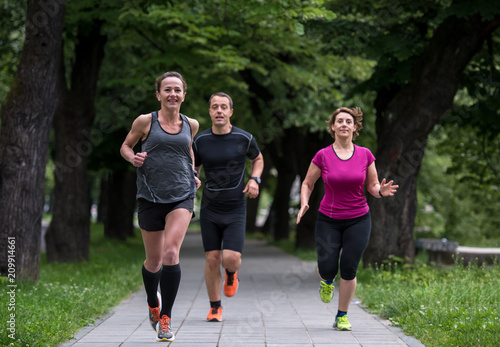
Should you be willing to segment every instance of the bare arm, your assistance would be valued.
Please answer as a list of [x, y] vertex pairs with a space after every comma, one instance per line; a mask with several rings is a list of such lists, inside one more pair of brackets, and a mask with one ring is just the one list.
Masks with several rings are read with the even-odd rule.
[[299, 224], [301, 219], [306, 212], [309, 208], [308, 202], [314, 188], [315, 183], [321, 175], [321, 169], [315, 164], [311, 162], [305, 178], [301, 186], [301, 191], [300, 195], [301, 201], [301, 206], [297, 216], [297, 224]]
[[151, 118], [151, 114], [147, 114], [145, 115], [141, 115], [133, 122], [132, 127], [121, 147], [120, 152], [123, 158], [129, 162], [135, 167], [139, 167], [142, 166], [147, 154], [146, 152], [139, 153], [135, 153], [133, 149], [140, 139], [145, 138], [150, 128]]
[[375, 161], [367, 168], [367, 177], [366, 184], [367, 190], [373, 197], [379, 198], [393, 196], [396, 192], [400, 185], [394, 185], [393, 179], [387, 183], [385, 177], [380, 184], [379, 182], [378, 176], [375, 164]]
[[[263, 170], [264, 166], [264, 162], [263, 158], [262, 153], [259, 153], [259, 154], [256, 158], [251, 161], [252, 169], [251, 177], [261, 177]], [[243, 193], [247, 193], [250, 198], [254, 198], [258, 196], [259, 192], [259, 185], [255, 180], [251, 179], [247, 182], [245, 189], [244, 188]]]
[[[199, 174], [199, 166], [198, 168], [194, 167], [195, 163], [194, 153], [193, 148], [193, 140], [199, 129], [199, 122], [194, 119], [188, 118], [188, 120], [190, 124], [192, 136], [191, 141], [190, 147], [190, 151], [192, 159], [193, 166], [193, 170], [196, 170]], [[199, 178], [195, 176], [196, 187], [197, 189], [201, 186], [201, 182]]]

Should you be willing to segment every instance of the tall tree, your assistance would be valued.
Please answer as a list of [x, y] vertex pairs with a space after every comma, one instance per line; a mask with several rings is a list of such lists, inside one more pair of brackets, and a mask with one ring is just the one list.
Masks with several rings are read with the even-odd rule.
[[[499, 8], [496, 15], [477, 13], [481, 10], [466, 6], [459, 15], [453, 14], [440, 23], [429, 42], [418, 58], [413, 60], [411, 79], [407, 84], [380, 87], [375, 104], [377, 111], [377, 164], [380, 176], [395, 180], [401, 186], [394, 198], [382, 200], [369, 198], [374, 221], [370, 243], [364, 257], [364, 265], [379, 263], [392, 254], [401, 257], [407, 257], [412, 261], [414, 256], [414, 247], [413, 230], [417, 206], [416, 185], [429, 134], [435, 125], [441, 121], [446, 112], [450, 110], [464, 69], [474, 56], [482, 47], [486, 39], [500, 24]], [[463, 1], [455, 1], [456, 6], [464, 5]]]
[[73, 261], [88, 260], [90, 239], [90, 202], [89, 185], [87, 173], [88, 157], [95, 147], [102, 139], [103, 134], [96, 134], [91, 131], [96, 112], [94, 104], [99, 71], [104, 55], [104, 47], [108, 38], [101, 33], [102, 21], [83, 21], [78, 25], [75, 52], [75, 60], [71, 70], [70, 89], [65, 82], [66, 76], [64, 61], [61, 59], [59, 79], [60, 93], [61, 97], [54, 120], [55, 138], [55, 181], [52, 220], [46, 234], [47, 256], [47, 261]]
[[[323, 17], [327, 15], [320, 5], [321, 1], [267, 1], [244, 0], [239, 2], [217, 1], [173, 1], [167, 6], [161, 3], [154, 6], [145, 1], [132, 4], [121, 14], [122, 21], [127, 24], [128, 34], [138, 38], [134, 43], [134, 50], [147, 51], [140, 65], [132, 66], [128, 73], [134, 73], [143, 81], [145, 71], [158, 65], [159, 61], [168, 62], [167, 69], [181, 69], [189, 84], [188, 97], [183, 109], [197, 116], [203, 129], [208, 123], [202, 124], [206, 114], [206, 99], [216, 90], [227, 91], [235, 100], [234, 123], [253, 133], [264, 151], [273, 152], [273, 163], [278, 170], [279, 178], [274, 207], [277, 217], [273, 234], [280, 238], [287, 238], [290, 230], [289, 201], [289, 191], [299, 171], [294, 156], [289, 155], [293, 143], [298, 144], [309, 141], [300, 128], [307, 127], [319, 119], [324, 120], [317, 108], [312, 107], [310, 96], [317, 97], [318, 90], [324, 89], [329, 85], [327, 64], [314, 55], [319, 51], [303, 37], [303, 22], [310, 18]], [[291, 137], [284, 138], [285, 145], [279, 141], [286, 128], [290, 128]], [[167, 33], [160, 37], [154, 34], [159, 30]], [[134, 84], [140, 84], [141, 80], [132, 79]], [[201, 109], [196, 109], [195, 104], [202, 105]], [[301, 138], [293, 138], [297, 133]]]
[[0, 271], [3, 275], [8, 273], [7, 239], [12, 237], [15, 242], [15, 251], [8, 254], [15, 259], [17, 279], [37, 280], [39, 276], [41, 224], [44, 203], [43, 190], [49, 140], [50, 127], [57, 104], [57, 74], [61, 57], [62, 35], [65, 10], [65, 0], [46, 2], [29, 0], [27, 10], [25, 40], [15, 79], [2, 106], [2, 124], [0, 134], [0, 222], [2, 226], [0, 233], [2, 240], [0, 244]]
[[26, 1], [3, 1], [0, 7], [0, 18], [8, 19], [8, 25], [4, 25], [0, 26], [0, 54], [1, 67], [0, 82], [0, 100], [4, 100], [14, 79], [16, 68], [19, 62], [19, 58], [22, 51], [24, 39], [24, 30], [26, 19]]

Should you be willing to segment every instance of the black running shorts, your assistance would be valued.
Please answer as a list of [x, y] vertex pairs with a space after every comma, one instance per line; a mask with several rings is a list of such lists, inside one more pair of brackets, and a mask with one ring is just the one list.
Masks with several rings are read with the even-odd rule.
[[165, 219], [168, 214], [174, 210], [181, 208], [186, 209], [191, 212], [193, 212], [194, 204], [194, 196], [181, 201], [170, 203], [154, 203], [141, 198], [138, 201], [138, 219], [140, 228], [146, 231], [160, 231], [165, 229]]
[[205, 252], [226, 249], [242, 253], [244, 243], [246, 223], [246, 205], [244, 204], [230, 211], [217, 212], [207, 207], [201, 209], [200, 214], [200, 221], [203, 244]]

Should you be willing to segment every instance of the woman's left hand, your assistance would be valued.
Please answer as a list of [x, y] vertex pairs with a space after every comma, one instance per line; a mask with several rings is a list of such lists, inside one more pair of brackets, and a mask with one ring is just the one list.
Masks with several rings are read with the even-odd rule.
[[197, 177], [195, 176], [196, 189], [199, 189], [201, 185], [201, 180]]
[[380, 184], [380, 193], [383, 197], [387, 197], [392, 196], [397, 192], [397, 188], [399, 188], [399, 185], [394, 185], [392, 180], [386, 183], [386, 179], [384, 178]]

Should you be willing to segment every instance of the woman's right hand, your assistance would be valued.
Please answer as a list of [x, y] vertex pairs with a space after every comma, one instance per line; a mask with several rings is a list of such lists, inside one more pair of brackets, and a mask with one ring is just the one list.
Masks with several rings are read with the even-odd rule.
[[145, 152], [139, 152], [134, 155], [132, 162], [132, 163], [134, 167], [140, 167], [143, 165], [144, 161], [147, 156], [147, 153]]
[[307, 204], [302, 206], [301, 207], [298, 213], [297, 218], [296, 224], [299, 224], [301, 219], [305, 213], [306, 213], [309, 208], [309, 204], [308, 206]]

